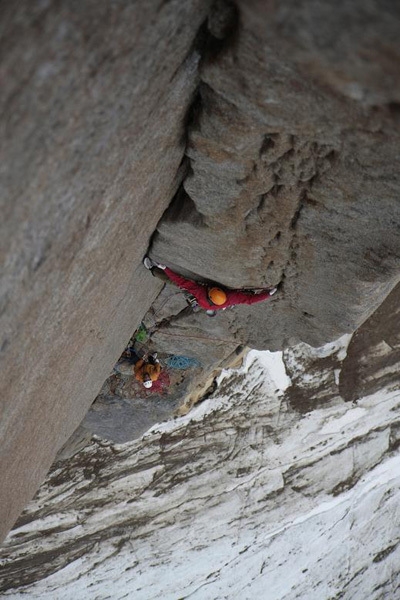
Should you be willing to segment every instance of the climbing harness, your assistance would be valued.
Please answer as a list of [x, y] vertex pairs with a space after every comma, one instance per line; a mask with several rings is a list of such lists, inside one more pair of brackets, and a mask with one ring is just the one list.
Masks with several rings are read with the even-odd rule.
[[201, 310], [201, 308], [198, 303], [196, 299], [193, 295], [186, 293], [184, 293], [184, 295], [185, 299], [194, 312], [197, 312]]

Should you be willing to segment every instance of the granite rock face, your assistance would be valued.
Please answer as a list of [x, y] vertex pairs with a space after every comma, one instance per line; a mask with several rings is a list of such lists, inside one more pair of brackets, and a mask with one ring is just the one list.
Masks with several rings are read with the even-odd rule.
[[239, 2], [236, 28], [219, 53], [206, 56], [201, 65], [201, 80], [196, 106], [190, 126], [187, 150], [188, 172], [175, 199], [158, 226], [152, 250], [154, 257], [173, 266], [232, 287], [259, 287], [284, 283], [281, 295], [274, 303], [237, 310], [234, 322], [241, 341], [260, 348], [285, 346], [303, 341], [317, 346], [346, 332], [353, 331], [375, 310], [399, 279], [399, 212], [400, 75], [398, 70], [400, 9], [392, 3], [347, 1], [328, 5], [322, 2]]
[[225, 2], [212, 0], [60, 3], [55, 0], [4, 2], [0, 5], [1, 82], [1, 251], [3, 266], [1, 285], [1, 462], [0, 535], [4, 535], [46, 474], [56, 453], [79, 424], [139, 322], [148, 320], [161, 286], [140, 264], [155, 229], [151, 254], [190, 276], [214, 280], [233, 287], [283, 285], [279, 294], [266, 304], [232, 309], [214, 319], [172, 306], [163, 310], [152, 341], [161, 351], [200, 355], [206, 374], [243, 345], [276, 350], [301, 341], [317, 345], [359, 327], [399, 282], [399, 130], [400, 126], [399, 9], [393, 2], [351, 0], [330, 6], [320, 2]]
[[3, 265], [1, 283], [1, 457], [0, 478], [2, 482], [0, 532], [2, 538], [43, 479], [57, 451], [76, 428], [96, 396], [127, 341], [162, 287], [140, 265], [152, 232], [181, 182], [181, 165], [185, 144], [185, 116], [198, 83], [198, 31], [208, 12], [208, 3], [202, 0], [185, 2], [105, 2], [63, 3], [47, 0], [39, 2], [1, 2], [1, 122], [1, 253]]

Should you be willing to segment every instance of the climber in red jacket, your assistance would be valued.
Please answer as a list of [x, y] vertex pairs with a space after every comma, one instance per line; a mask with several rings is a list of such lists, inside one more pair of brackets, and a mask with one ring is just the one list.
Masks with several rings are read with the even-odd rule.
[[258, 292], [237, 290], [223, 288], [216, 286], [212, 286], [194, 281], [180, 276], [164, 265], [155, 262], [146, 256], [143, 261], [145, 267], [152, 271], [156, 275], [155, 269], [160, 269], [164, 272], [160, 274], [162, 279], [171, 281], [184, 290], [190, 293], [196, 300], [199, 306], [207, 310], [215, 310], [222, 309], [239, 304], [246, 304], [250, 305], [270, 298], [277, 290], [277, 288], [273, 288], [267, 291]]

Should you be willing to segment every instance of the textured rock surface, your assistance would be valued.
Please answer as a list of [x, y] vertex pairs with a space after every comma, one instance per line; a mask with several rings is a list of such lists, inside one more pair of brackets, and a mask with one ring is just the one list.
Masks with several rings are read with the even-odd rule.
[[[223, 344], [211, 344], [217, 332], [206, 329], [195, 329], [197, 319], [193, 318], [193, 332], [184, 331], [177, 334], [175, 322], [171, 333], [171, 321], [167, 320], [167, 326], [161, 327], [152, 321], [154, 329], [149, 329], [150, 338], [146, 343], [136, 344], [138, 352], [157, 350], [162, 369], [160, 378], [151, 390], [146, 390], [135, 378], [131, 364], [127, 362], [124, 366], [122, 374], [118, 373], [107, 379], [95, 401], [85, 416], [76, 435], [72, 436], [63, 452], [73, 453], [81, 448], [81, 435], [90, 432], [110, 441], [121, 443], [137, 439], [155, 424], [179, 415], [186, 414], [197, 401], [202, 401], [215, 389], [216, 379], [223, 369], [240, 365], [248, 349], [238, 346], [234, 340], [228, 340]], [[171, 299], [166, 288], [152, 307], [159, 306], [160, 297]], [[183, 367], [175, 366], [169, 361], [178, 359], [189, 364]], [[146, 322], [150, 328], [151, 320], [147, 317]], [[183, 312], [188, 310], [186, 303]], [[184, 350], [185, 355], [180, 354]]]
[[1, 285], [1, 466], [0, 537], [4, 535], [44, 477], [56, 453], [84, 416], [129, 338], [160, 289], [159, 282], [148, 277], [140, 262], [152, 233], [181, 180], [180, 166], [185, 144], [185, 116], [197, 83], [198, 54], [194, 40], [208, 10], [208, 2], [192, 0], [184, 3], [148, 0], [144, 2], [18, 2], [1, 2], [1, 141], [0, 158], [2, 183], [1, 206], [1, 252], [3, 265]]
[[[399, 328], [400, 296], [400, 286], [397, 286], [380, 308], [373, 315], [354, 335], [348, 349], [348, 356], [345, 367], [341, 372], [340, 389], [342, 396], [347, 400], [356, 401], [359, 394], [365, 395], [378, 392], [381, 387], [387, 385], [391, 386], [394, 379], [395, 383], [400, 372], [400, 333]], [[362, 355], [361, 362], [358, 358]]]
[[316, 345], [358, 327], [391, 290], [399, 279], [399, 42], [399, 8], [392, 2], [352, 0], [329, 6], [321, 2], [214, 2], [204, 0], [174, 1], [61, 3], [52, 0], [1, 3], [1, 150], [1, 251], [4, 265], [1, 284], [1, 366], [2, 370], [0, 535], [5, 532], [43, 478], [56, 453], [81, 420], [130, 337], [156, 297], [161, 286], [144, 271], [139, 262], [159, 221], [152, 254], [187, 273], [235, 286], [272, 285], [283, 279], [283, 292], [272, 301], [253, 308], [239, 307], [212, 320], [171, 306], [152, 337], [160, 351], [199, 356], [208, 378], [216, 363], [225, 362], [240, 344], [276, 349], [302, 340]]
[[[326, 600], [336, 598], [347, 600], [397, 598], [399, 587], [399, 529], [397, 516], [400, 493], [399, 466], [399, 377], [393, 368], [390, 380], [380, 361], [372, 362], [372, 356], [386, 337], [387, 309], [366, 322], [363, 330], [376, 340], [375, 346], [357, 352], [356, 340], [344, 340], [316, 350], [304, 345], [285, 351], [284, 359], [291, 386], [279, 367], [279, 361], [268, 359], [269, 372], [259, 355], [247, 371], [233, 373], [222, 381], [216, 394], [189, 416], [146, 435], [141, 441], [115, 446], [97, 441], [68, 461], [55, 465], [34, 501], [27, 507], [1, 552], [2, 591], [7, 598], [53, 598], [62, 587], [64, 595], [80, 599], [136, 597], [145, 600], [162, 597], [168, 600], [190, 596], [197, 599], [261, 598], [268, 588], [268, 600]], [[348, 362], [361, 373], [352, 389], [355, 402], [346, 402], [339, 392], [349, 374]], [[297, 394], [306, 391], [314, 403], [310, 408], [293, 404]], [[364, 397], [365, 385], [372, 378], [380, 391]], [[371, 361], [368, 372], [361, 369], [366, 359]], [[387, 366], [393, 367], [393, 356], [387, 355]]]
[[199, 96], [191, 125], [187, 151], [190, 169], [173, 204], [159, 225], [152, 252], [155, 258], [232, 287], [274, 285], [283, 280], [283, 293], [275, 303], [237, 310], [234, 321], [240, 340], [252, 346], [275, 348], [304, 341], [316, 346], [358, 327], [379, 304], [399, 279], [399, 212], [400, 75], [398, 70], [400, 10], [394, 3], [343, 1], [333, 4], [316, 1], [276, 3], [248, 0], [240, 2], [236, 35], [226, 42], [221, 52], [202, 62]]

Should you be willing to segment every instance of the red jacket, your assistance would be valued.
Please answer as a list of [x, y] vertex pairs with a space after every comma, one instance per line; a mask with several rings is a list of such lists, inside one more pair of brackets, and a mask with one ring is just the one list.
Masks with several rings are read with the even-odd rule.
[[250, 305], [270, 298], [270, 293], [267, 291], [256, 294], [249, 292], [245, 292], [238, 290], [231, 290], [224, 288], [224, 291], [227, 297], [227, 301], [221, 305], [215, 305], [208, 299], [208, 290], [210, 286], [187, 279], [175, 273], [167, 267], [164, 271], [171, 281], [173, 281], [177, 286], [193, 295], [201, 307], [205, 309], [211, 309], [216, 310], [239, 304], [246, 304]]

